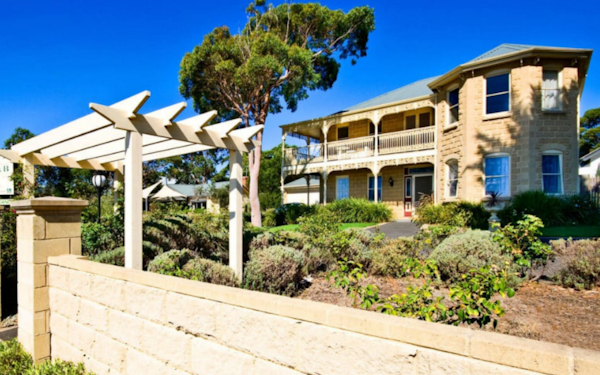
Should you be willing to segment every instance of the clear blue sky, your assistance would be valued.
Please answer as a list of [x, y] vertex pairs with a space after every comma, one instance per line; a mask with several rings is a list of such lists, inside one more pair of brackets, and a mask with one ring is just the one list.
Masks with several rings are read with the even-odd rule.
[[[110, 0], [16, 1], [3, 0], [0, 5], [0, 141], [4, 141], [18, 125], [38, 134], [87, 114], [89, 101], [107, 105], [144, 90], [151, 90], [152, 96], [144, 108], [149, 111], [182, 101], [178, 91], [179, 64], [184, 54], [202, 41], [203, 36], [217, 26], [227, 25], [234, 31], [241, 29], [246, 21], [245, 8], [250, 0], [204, 1], [114, 1]], [[594, 19], [600, 8], [600, 1], [582, 0], [566, 5], [564, 1], [434, 1], [324, 0], [320, 2], [330, 8], [348, 10], [357, 5], [368, 5], [376, 9], [376, 30], [370, 38], [368, 55], [353, 66], [345, 62], [334, 88], [326, 92], [313, 92], [308, 100], [301, 102], [296, 113], [285, 112], [268, 117], [264, 147], [270, 148], [281, 141], [280, 125], [326, 115], [419, 79], [441, 74], [502, 43], [530, 44], [567, 47], [593, 48], [600, 55], [600, 33]], [[582, 111], [600, 106], [600, 56], [593, 56], [582, 100]], [[180, 119], [193, 115], [190, 104]]]

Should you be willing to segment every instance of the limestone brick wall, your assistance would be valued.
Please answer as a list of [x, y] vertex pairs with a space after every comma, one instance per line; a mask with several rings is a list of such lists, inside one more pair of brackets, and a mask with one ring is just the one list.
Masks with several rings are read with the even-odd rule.
[[436, 374], [497, 374], [520, 375], [548, 374], [587, 375], [595, 374], [600, 365], [600, 353], [498, 334], [383, 315], [377, 313], [209, 284], [91, 262], [71, 255], [49, 258], [49, 301], [52, 357], [84, 362], [88, 368], [98, 374], [145, 375], [211, 375], [234, 374], [269, 375], [318, 374], [322, 375], [403, 374], [427, 375]]

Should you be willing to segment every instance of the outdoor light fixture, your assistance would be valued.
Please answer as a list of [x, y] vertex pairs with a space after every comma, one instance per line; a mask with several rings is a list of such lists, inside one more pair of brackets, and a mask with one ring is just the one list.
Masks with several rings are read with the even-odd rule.
[[93, 185], [97, 188], [98, 194], [98, 217], [97, 221], [100, 222], [101, 216], [101, 200], [102, 192], [106, 185], [107, 181], [107, 179], [105, 175], [97, 174], [93, 176], [92, 181]]
[[389, 178], [389, 183], [392, 188], [394, 185], [394, 181], [392, 177]]

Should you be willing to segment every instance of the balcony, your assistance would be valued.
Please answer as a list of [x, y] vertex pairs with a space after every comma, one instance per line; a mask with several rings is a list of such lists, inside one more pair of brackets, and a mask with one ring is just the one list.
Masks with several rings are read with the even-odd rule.
[[[286, 165], [290, 165], [323, 162], [324, 161], [336, 161], [367, 158], [375, 156], [375, 146], [377, 141], [378, 151], [378, 155], [384, 155], [430, 149], [435, 148], [435, 126], [428, 127], [382, 134], [376, 137], [372, 136], [355, 138], [323, 144], [313, 144], [304, 147], [285, 149], [284, 160]], [[324, 152], [326, 147], [327, 155]]]

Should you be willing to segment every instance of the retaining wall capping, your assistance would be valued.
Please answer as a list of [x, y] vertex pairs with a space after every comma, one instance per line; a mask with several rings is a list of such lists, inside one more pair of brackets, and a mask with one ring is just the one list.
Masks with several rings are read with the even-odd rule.
[[70, 360], [81, 361], [98, 374], [137, 374], [141, 373], [172, 374], [370, 374], [379, 373], [402, 374], [546, 374], [591, 375], [600, 373], [600, 353], [561, 345], [481, 331], [383, 315], [371, 312], [210, 284], [91, 262], [80, 256], [49, 257], [49, 284], [50, 326], [52, 334], [52, 356]]

